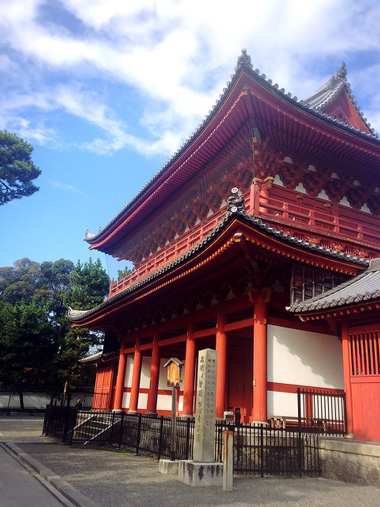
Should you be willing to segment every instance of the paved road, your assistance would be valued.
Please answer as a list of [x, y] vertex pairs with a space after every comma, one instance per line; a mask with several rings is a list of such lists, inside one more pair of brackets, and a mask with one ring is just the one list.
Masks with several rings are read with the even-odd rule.
[[62, 507], [62, 503], [44, 486], [43, 481], [38, 478], [36, 474], [33, 474], [21, 465], [19, 461], [12, 456], [1, 444], [0, 447], [0, 507], [29, 507], [33, 506], [46, 507]]
[[51, 441], [39, 435], [41, 427], [26, 431], [23, 444], [21, 432], [4, 422], [0, 416], [0, 431], [6, 439], [17, 439], [17, 445], [26, 453], [36, 459], [93, 502], [104, 507], [141, 507], [152, 507], [164, 505], [168, 507], [229, 506], [239, 507], [252, 506], [275, 507], [319, 507], [323, 506], [346, 507], [380, 507], [380, 489], [315, 478], [292, 479], [288, 478], [274, 478], [262, 479], [250, 477], [239, 477], [234, 479], [234, 489], [232, 493], [223, 492], [221, 488], [194, 488], [185, 485], [170, 477], [159, 474], [157, 461], [149, 457], [135, 455], [131, 453], [66, 447], [55, 443], [44, 443]]

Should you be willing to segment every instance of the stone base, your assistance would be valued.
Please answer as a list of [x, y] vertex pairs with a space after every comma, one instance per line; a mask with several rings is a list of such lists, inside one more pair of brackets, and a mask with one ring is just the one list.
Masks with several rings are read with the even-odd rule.
[[112, 412], [116, 414], [122, 414], [123, 412], [123, 410], [121, 409], [113, 409]]
[[171, 461], [168, 459], [160, 459], [159, 462], [159, 472], [166, 475], [171, 475], [178, 476], [178, 472], [179, 466], [180, 461]]
[[178, 480], [194, 487], [202, 487], [209, 486], [222, 487], [223, 483], [223, 463], [200, 463], [188, 460], [179, 461], [178, 476]]
[[365, 485], [380, 487], [380, 443], [375, 443], [352, 440], [348, 440], [341, 438], [326, 438], [320, 439], [320, 453], [322, 464], [322, 476], [329, 479], [333, 479]]

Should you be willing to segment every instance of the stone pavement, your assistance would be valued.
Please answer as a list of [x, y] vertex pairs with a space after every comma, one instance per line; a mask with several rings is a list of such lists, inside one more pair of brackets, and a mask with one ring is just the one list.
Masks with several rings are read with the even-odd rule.
[[[16, 440], [21, 452], [37, 460], [41, 468], [46, 467], [56, 476], [72, 487], [87, 499], [105, 507], [142, 506], [146, 507], [164, 505], [168, 507], [227, 506], [304, 507], [330, 506], [339, 507], [378, 507], [380, 503], [380, 489], [317, 478], [275, 478], [238, 477], [234, 479], [234, 489], [231, 493], [223, 492], [221, 488], [193, 488], [179, 482], [172, 477], [159, 474], [157, 460], [144, 456], [136, 456], [132, 453], [82, 448], [73, 448], [50, 442], [48, 438], [40, 436], [42, 425], [29, 430], [24, 433], [4, 422], [4, 418], [0, 416], [0, 440]], [[18, 426], [23, 426], [20, 420]]]

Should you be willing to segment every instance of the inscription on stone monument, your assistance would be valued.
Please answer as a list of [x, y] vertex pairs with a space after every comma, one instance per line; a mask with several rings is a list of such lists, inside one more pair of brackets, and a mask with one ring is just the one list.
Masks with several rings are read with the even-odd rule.
[[194, 446], [193, 459], [197, 462], [209, 463], [214, 462], [215, 419], [216, 420], [215, 412], [216, 408], [216, 383], [217, 361], [217, 351], [210, 349], [205, 349], [199, 352], [198, 361], [198, 372], [197, 391], [196, 406], [195, 425]]

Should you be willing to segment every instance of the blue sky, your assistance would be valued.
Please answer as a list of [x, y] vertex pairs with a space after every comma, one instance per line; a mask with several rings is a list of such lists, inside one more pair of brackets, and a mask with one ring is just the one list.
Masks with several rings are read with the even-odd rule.
[[[104, 254], [90, 251], [83, 240], [86, 229], [93, 233], [108, 223], [162, 166], [196, 128], [218, 98], [233, 71], [242, 48], [246, 47], [254, 66], [282, 87], [301, 98], [307, 98], [336, 71], [344, 59], [356, 100], [376, 131], [380, 131], [380, 4], [377, 0], [316, 0], [312, 2], [301, 0], [237, 0], [230, 2], [219, 0], [138, 0], [0, 0], [1, 15], [0, 22], [0, 127], [25, 138], [34, 146], [33, 159], [43, 172], [36, 182], [41, 190], [33, 196], [12, 202], [0, 208], [0, 266], [9, 266], [17, 259], [27, 257], [39, 262], [61, 258], [84, 261], [98, 257], [107, 265]], [[111, 277], [116, 273], [116, 262], [108, 261]]]

